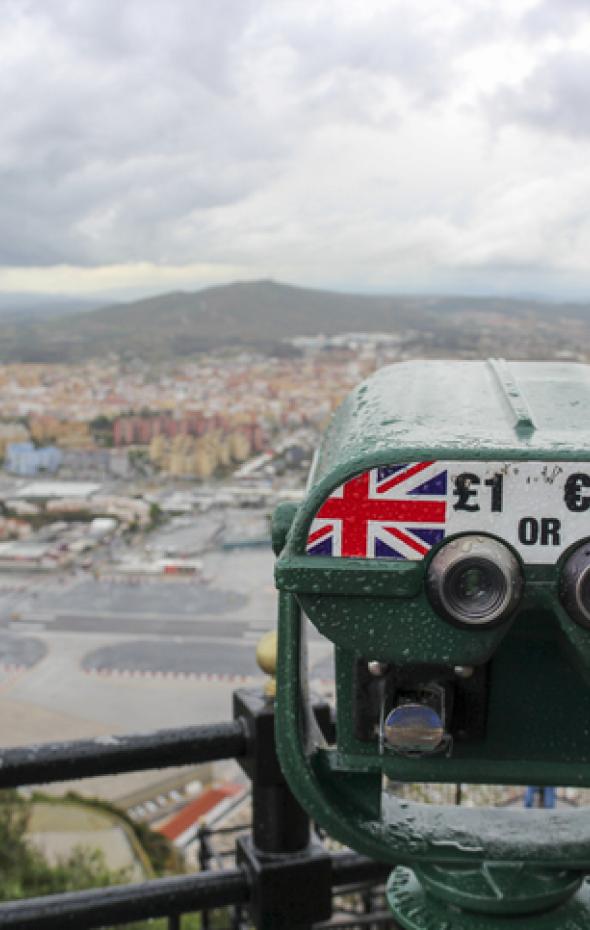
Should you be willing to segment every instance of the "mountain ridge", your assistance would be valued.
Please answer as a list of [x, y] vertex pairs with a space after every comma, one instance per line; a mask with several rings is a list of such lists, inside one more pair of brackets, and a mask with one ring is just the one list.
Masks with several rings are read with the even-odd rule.
[[477, 326], [501, 326], [503, 321], [538, 321], [546, 326], [564, 318], [590, 325], [590, 304], [559, 304], [515, 298], [414, 295], [367, 295], [308, 288], [266, 280], [216, 285], [195, 291], [176, 290], [124, 303], [110, 303], [94, 309], [53, 317], [47, 321], [29, 319], [20, 325], [12, 321], [6, 326], [0, 316], [0, 360], [5, 361], [81, 361], [88, 358], [112, 354], [141, 357], [157, 361], [228, 347], [239, 347], [271, 351], [288, 339], [298, 336], [329, 335], [353, 331], [403, 333], [409, 330], [420, 333], [433, 333], [469, 327], [471, 320]]

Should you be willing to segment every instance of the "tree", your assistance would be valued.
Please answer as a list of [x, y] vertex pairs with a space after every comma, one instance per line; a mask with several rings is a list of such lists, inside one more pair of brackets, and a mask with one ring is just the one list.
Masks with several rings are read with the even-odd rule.
[[[131, 878], [130, 868], [114, 870], [109, 868], [102, 850], [80, 846], [73, 849], [69, 855], [58, 860], [55, 865], [50, 865], [41, 852], [28, 843], [26, 832], [32, 809], [32, 803], [14, 791], [0, 792], [0, 901], [5, 901], [60, 893], [129, 882]], [[166, 930], [168, 923], [166, 918], [143, 921], [118, 927], [113, 926], [112, 930]], [[185, 914], [181, 921], [181, 930], [198, 930], [202, 926], [198, 914]], [[152, 856], [160, 856], [162, 868], [170, 851], [162, 836], [161, 848], [150, 850]], [[149, 837], [149, 828], [144, 827], [146, 838], [157, 845], [157, 835]], [[214, 918], [213, 926], [218, 926]], [[226, 926], [225, 920], [220, 926]]]
[[153, 501], [150, 505], [150, 523], [152, 527], [159, 525], [163, 520], [163, 515], [162, 510], [158, 504]]
[[114, 443], [113, 436], [113, 420], [106, 416], [101, 414], [90, 421], [89, 428], [96, 443], [104, 447], [112, 447]]
[[109, 869], [102, 851], [80, 847], [75, 849], [52, 866], [39, 851], [29, 844], [26, 837], [26, 831], [31, 812], [31, 803], [14, 792], [5, 792], [0, 800], [0, 900], [8, 900], [101, 886], [129, 881], [131, 872], [127, 869], [113, 870]]

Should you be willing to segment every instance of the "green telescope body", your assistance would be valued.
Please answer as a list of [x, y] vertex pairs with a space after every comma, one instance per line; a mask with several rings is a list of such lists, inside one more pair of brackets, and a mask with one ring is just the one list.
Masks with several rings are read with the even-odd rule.
[[[278, 508], [273, 527], [279, 607], [277, 740], [282, 766], [299, 801], [332, 835], [361, 852], [392, 863], [433, 864], [464, 870], [485, 862], [524, 861], [538, 869], [590, 871], [590, 817], [585, 810], [522, 811], [409, 804], [383, 789], [384, 781], [590, 786], [590, 368], [580, 364], [489, 361], [409, 361], [380, 370], [352, 392], [337, 411], [316, 454], [303, 504]], [[334, 646], [336, 675], [336, 739], [329, 745], [318, 731], [308, 702], [304, 617]]]

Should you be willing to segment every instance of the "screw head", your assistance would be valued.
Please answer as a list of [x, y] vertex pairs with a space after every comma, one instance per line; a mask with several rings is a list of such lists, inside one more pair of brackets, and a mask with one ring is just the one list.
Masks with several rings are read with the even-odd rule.
[[376, 660], [372, 660], [368, 662], [368, 670], [371, 675], [375, 677], [380, 677], [384, 675], [387, 671], [389, 667], [389, 664]]

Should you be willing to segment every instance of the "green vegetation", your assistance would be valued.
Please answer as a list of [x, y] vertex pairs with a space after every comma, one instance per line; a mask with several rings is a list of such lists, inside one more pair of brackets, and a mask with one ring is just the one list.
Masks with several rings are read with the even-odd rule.
[[89, 425], [90, 431], [96, 444], [101, 447], [110, 448], [114, 446], [113, 433], [113, 419], [103, 415], [99, 415], [92, 420]]
[[128, 869], [110, 870], [101, 851], [79, 847], [54, 865], [50, 865], [39, 851], [30, 845], [25, 835], [31, 814], [31, 804], [14, 792], [5, 792], [0, 801], [0, 899], [7, 900], [103, 886], [129, 881]]
[[141, 476], [150, 476], [153, 472], [153, 467], [149, 457], [148, 449], [135, 447], [128, 450], [128, 461], [135, 473]]
[[[117, 808], [99, 799], [88, 801], [70, 792], [64, 799], [37, 793], [29, 800], [12, 791], [0, 792], [0, 902], [130, 882], [132, 869], [110, 869], [102, 851], [81, 845], [52, 865], [27, 839], [27, 830], [33, 814], [34, 805], [41, 803], [41, 810], [35, 815], [40, 823], [45, 818], [44, 807], [69, 803], [73, 806], [90, 808], [124, 821], [141, 843], [156, 874], [162, 874], [171, 867], [178, 871], [179, 861], [168, 841], [145, 825], [138, 825]], [[120, 930], [166, 930], [168, 923], [166, 917], [162, 919], [125, 924]], [[201, 930], [200, 916], [195, 914], [182, 916], [181, 930]], [[218, 924], [212, 920], [212, 926], [227, 926], [227, 919]], [[89, 828], [93, 825], [92, 813], [89, 818]]]
[[102, 514], [85, 510], [67, 510], [56, 512], [48, 512], [42, 509], [39, 513], [31, 514], [21, 514], [11, 508], [5, 507], [0, 512], [4, 516], [18, 518], [20, 521], [28, 523], [35, 531], [47, 525], [54, 523], [58, 520], [67, 523], [86, 523], [90, 524], [96, 517], [101, 516], [110, 517], [108, 513]]
[[182, 871], [182, 863], [175, 849], [163, 835], [151, 829], [148, 825], [134, 821], [127, 813], [105, 800], [97, 798], [89, 798], [83, 797], [74, 792], [68, 792], [62, 799], [37, 793], [33, 795], [33, 799], [61, 803], [65, 801], [84, 806], [107, 814], [123, 822], [147, 857], [151, 871], [156, 875], [162, 875]]
[[162, 524], [165, 520], [164, 514], [162, 510], [158, 504], [153, 501], [150, 505], [150, 527], [154, 528]]

